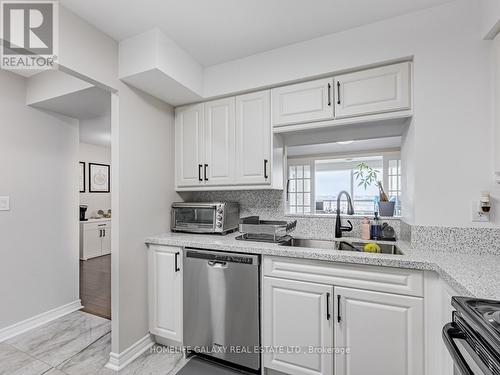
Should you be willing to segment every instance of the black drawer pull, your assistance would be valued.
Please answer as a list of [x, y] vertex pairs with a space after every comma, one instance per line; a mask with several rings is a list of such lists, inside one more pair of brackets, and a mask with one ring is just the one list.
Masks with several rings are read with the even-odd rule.
[[337, 319], [338, 323], [340, 323], [342, 319], [341, 312], [341, 295], [338, 295], [337, 298], [338, 304], [337, 308], [338, 306]]
[[208, 164], [204, 164], [204, 180], [207, 181], [208, 181], [207, 174], [207, 170]]
[[178, 256], [181, 254], [178, 252], [176, 253], [175, 254], [175, 263], [174, 268], [175, 272], [179, 272], [180, 270], [180, 268], [178, 266]]
[[326, 320], [330, 320], [331, 315], [330, 312], [330, 294], [331, 293], [327, 292], [326, 297], [326, 302], [327, 306], [326, 313]]
[[339, 105], [341, 104], [340, 93], [340, 87], [341, 85], [339, 81], [337, 81], [337, 104]]
[[198, 167], [198, 177], [199, 181], [203, 181], [201, 174], [202, 164], [199, 164]]
[[328, 106], [331, 106], [331, 85], [332, 84], [328, 83]]
[[266, 179], [268, 178], [267, 169], [268, 160], [266, 159], [264, 159], [264, 178]]

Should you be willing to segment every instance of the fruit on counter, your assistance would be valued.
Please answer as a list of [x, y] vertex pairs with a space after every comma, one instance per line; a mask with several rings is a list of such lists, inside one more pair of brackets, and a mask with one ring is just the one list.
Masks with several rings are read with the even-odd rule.
[[367, 243], [364, 247], [364, 252], [375, 253], [380, 253], [381, 249], [379, 245], [375, 243]]

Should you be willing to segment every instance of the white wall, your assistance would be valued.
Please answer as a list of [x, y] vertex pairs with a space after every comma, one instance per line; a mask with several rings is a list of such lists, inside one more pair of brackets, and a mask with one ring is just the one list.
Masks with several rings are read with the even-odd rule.
[[[172, 202], [179, 199], [174, 190], [174, 118], [173, 107], [138, 90], [122, 84], [119, 89], [119, 106], [118, 149], [115, 154], [115, 147], [113, 142], [113, 156], [118, 155], [118, 181], [117, 185], [119, 197], [119, 293], [118, 297], [119, 305], [118, 311], [114, 310], [119, 316], [117, 322], [119, 326], [119, 343], [113, 342], [112, 352], [121, 352], [148, 333], [147, 299], [147, 250], [144, 240], [146, 236], [156, 233], [161, 233], [169, 230], [170, 220], [170, 207]], [[112, 319], [114, 323], [117, 315], [113, 315]]]
[[72, 72], [90, 79], [97, 83], [114, 88], [118, 85], [118, 43], [110, 37], [92, 26], [82, 19], [62, 6], [59, 7], [59, 59], [58, 63], [61, 69], [68, 73]]
[[458, 0], [437, 7], [277, 49], [245, 58], [206, 68], [205, 73], [204, 96], [215, 96], [262, 87], [407, 56], [414, 56], [414, 101], [415, 115], [410, 134], [414, 152], [404, 154], [413, 156], [413, 160], [406, 160], [405, 164], [411, 164], [414, 172], [411, 180], [413, 185], [413, 222], [423, 225], [471, 226], [471, 201], [478, 198], [481, 190], [490, 190], [497, 200], [500, 196], [500, 187], [492, 182], [492, 151], [491, 64], [492, 42], [481, 40], [481, 12], [475, 1]]
[[1, 298], [0, 319], [0, 329], [79, 299], [78, 277], [78, 125], [75, 121], [65, 120], [26, 106], [26, 82], [20, 76], [0, 70], [0, 112], [2, 116], [0, 123], [0, 195], [11, 195], [11, 211], [0, 211], [0, 294]]
[[[79, 143], [79, 162], [85, 162], [86, 184], [86, 193], [80, 193], [80, 205], [88, 205], [87, 214], [87, 219], [97, 215], [97, 211], [100, 210], [106, 211], [111, 208], [111, 193], [89, 193], [89, 163], [94, 163], [111, 165], [111, 147], [104, 147], [86, 143]], [[111, 192], [112, 190], [112, 183], [111, 185]]]

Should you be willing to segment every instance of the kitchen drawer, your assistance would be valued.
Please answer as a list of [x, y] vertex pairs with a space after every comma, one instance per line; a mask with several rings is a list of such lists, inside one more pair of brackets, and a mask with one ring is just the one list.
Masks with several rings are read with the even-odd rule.
[[102, 222], [88, 223], [82, 224], [82, 226], [84, 231], [94, 230], [110, 228], [111, 226], [111, 222], [109, 221], [106, 221]]
[[423, 272], [418, 270], [403, 269], [388, 267], [382, 267], [367, 265], [348, 264], [324, 261], [278, 257], [271, 257], [265, 256], [263, 263], [263, 270], [264, 276], [267, 276], [312, 282], [338, 286], [352, 287], [362, 289], [422, 297], [423, 295]]

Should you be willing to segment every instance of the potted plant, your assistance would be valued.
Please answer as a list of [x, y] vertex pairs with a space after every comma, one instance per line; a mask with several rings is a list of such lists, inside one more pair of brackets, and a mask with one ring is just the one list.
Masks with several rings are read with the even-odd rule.
[[379, 189], [379, 204], [378, 202], [380, 216], [394, 216], [395, 201], [390, 201], [387, 195], [384, 190], [382, 183], [378, 178], [379, 171], [362, 162], [357, 165], [357, 171], [353, 173], [358, 182], [358, 186], [362, 186], [366, 189], [371, 186], [376, 183]]

